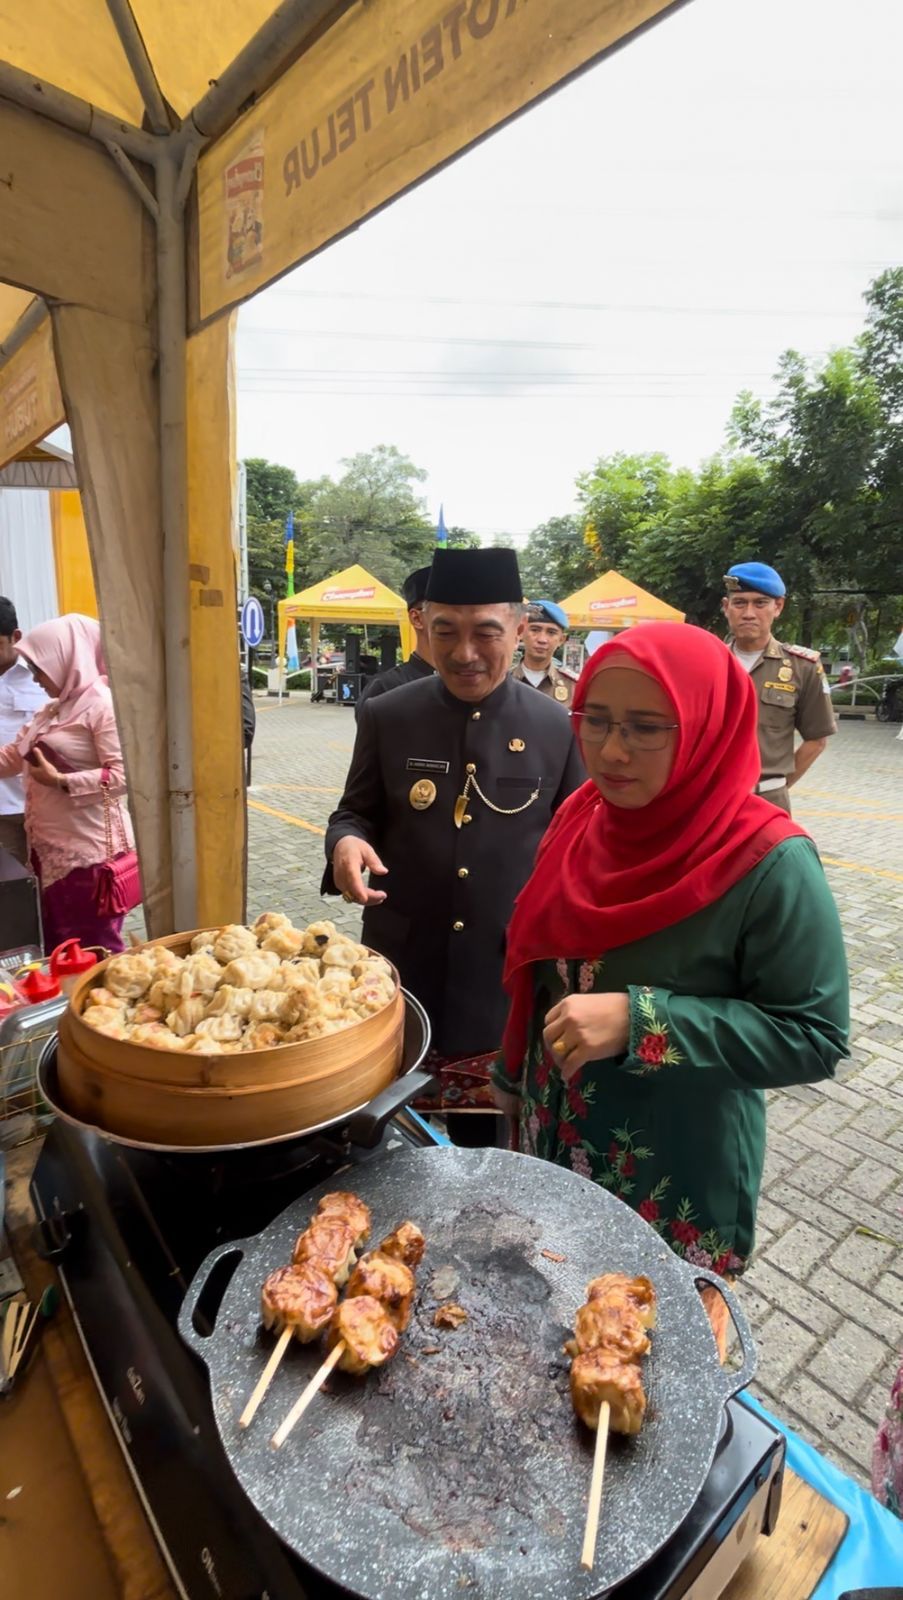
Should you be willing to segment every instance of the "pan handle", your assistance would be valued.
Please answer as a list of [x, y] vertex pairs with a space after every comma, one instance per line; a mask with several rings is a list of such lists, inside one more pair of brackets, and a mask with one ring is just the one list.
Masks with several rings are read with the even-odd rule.
[[398, 1078], [349, 1120], [348, 1135], [352, 1143], [365, 1148], [373, 1148], [379, 1142], [388, 1121], [412, 1100], [436, 1088], [436, 1079], [427, 1069], [415, 1068]]
[[717, 1289], [725, 1301], [740, 1341], [743, 1359], [739, 1369], [719, 1368], [714, 1384], [722, 1389], [724, 1402], [748, 1386], [755, 1374], [758, 1363], [757, 1351], [749, 1323], [737, 1299], [720, 1275], [702, 1267], [692, 1267], [692, 1272], [695, 1284], [704, 1283]]
[[[178, 1315], [178, 1329], [183, 1340], [206, 1364], [206, 1351], [215, 1327], [216, 1317], [229, 1283], [245, 1252], [248, 1241], [242, 1239], [223, 1243], [209, 1253], [198, 1269], [187, 1290]], [[216, 1272], [219, 1265], [234, 1255], [235, 1259], [230, 1272]]]

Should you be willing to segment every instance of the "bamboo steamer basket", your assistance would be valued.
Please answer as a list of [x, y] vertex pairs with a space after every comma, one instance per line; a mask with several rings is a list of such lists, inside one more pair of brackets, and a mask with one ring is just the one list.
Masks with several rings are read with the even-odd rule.
[[[77, 981], [60, 1025], [57, 1057], [60, 1089], [67, 1108], [77, 1117], [122, 1137], [150, 1142], [190, 1145], [233, 1144], [298, 1132], [339, 1119], [376, 1096], [396, 1078], [402, 1060], [405, 1004], [399, 987], [393, 1001], [378, 1013], [336, 1033], [320, 1038], [235, 1054], [182, 1054], [109, 1038], [88, 1027], [81, 1017], [88, 990], [104, 983], [105, 962]], [[189, 949], [194, 932], [155, 941], [183, 954]]]

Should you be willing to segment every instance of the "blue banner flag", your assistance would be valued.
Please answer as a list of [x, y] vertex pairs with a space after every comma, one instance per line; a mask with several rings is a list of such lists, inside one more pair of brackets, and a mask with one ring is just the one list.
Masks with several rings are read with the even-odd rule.
[[436, 531], [436, 545], [443, 548], [447, 546], [447, 531], [444, 516], [444, 508], [440, 504], [439, 516]]

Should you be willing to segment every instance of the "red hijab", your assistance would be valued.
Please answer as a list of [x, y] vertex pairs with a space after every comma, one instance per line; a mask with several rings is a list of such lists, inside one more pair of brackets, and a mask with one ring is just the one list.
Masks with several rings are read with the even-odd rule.
[[512, 1077], [519, 1072], [525, 1048], [531, 1002], [530, 964], [547, 958], [592, 959], [682, 921], [720, 898], [785, 838], [806, 833], [782, 811], [752, 793], [760, 774], [756, 695], [749, 677], [720, 639], [690, 625], [644, 624], [600, 647], [585, 665], [574, 695], [573, 712], [581, 712], [598, 671], [616, 661], [654, 677], [673, 703], [678, 724], [673, 765], [664, 790], [642, 809], [627, 809], [607, 803], [590, 779], [568, 798], [556, 814], [540, 846], [533, 874], [516, 902], [509, 928], [504, 982], [512, 1001], [504, 1042], [504, 1058]]

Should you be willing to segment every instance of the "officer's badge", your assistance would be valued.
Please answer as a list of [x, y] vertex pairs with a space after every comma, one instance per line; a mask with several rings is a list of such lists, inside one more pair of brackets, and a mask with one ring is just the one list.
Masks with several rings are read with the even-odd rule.
[[429, 779], [421, 779], [413, 784], [409, 793], [409, 802], [413, 809], [423, 811], [429, 808], [436, 799], [437, 791], [435, 783]]
[[779, 681], [786, 682], [792, 681], [793, 674], [792, 669], [788, 666], [785, 665], [780, 667], [778, 674]]
[[560, 702], [566, 702], [568, 698], [568, 691], [565, 685], [559, 684], [554, 687], [554, 698]]

